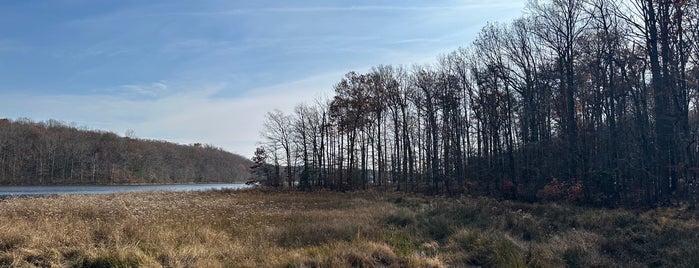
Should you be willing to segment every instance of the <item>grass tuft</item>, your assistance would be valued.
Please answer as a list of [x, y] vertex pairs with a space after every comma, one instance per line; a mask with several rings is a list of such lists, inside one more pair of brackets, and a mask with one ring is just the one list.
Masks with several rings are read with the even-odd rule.
[[27, 243], [29, 239], [27, 235], [17, 232], [17, 230], [5, 229], [3, 228], [0, 234], [0, 252], [11, 252], [15, 249], [19, 248], [23, 246]]
[[494, 267], [526, 267], [525, 258], [522, 248], [512, 239], [504, 235], [497, 233], [484, 233], [467, 229], [463, 229], [456, 233], [451, 239], [451, 247], [454, 252], [460, 252], [456, 254], [458, 262], [475, 266]]
[[385, 223], [399, 227], [403, 228], [412, 225], [416, 224], [418, 222], [416, 216], [415, 212], [409, 209], [405, 208], [400, 208], [395, 211], [385, 216]]

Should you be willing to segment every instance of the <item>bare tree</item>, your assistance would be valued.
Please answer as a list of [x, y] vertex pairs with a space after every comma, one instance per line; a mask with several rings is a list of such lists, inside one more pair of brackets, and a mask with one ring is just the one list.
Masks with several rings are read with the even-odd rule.
[[285, 157], [286, 173], [286, 178], [288, 187], [293, 187], [292, 160], [292, 122], [290, 116], [285, 114], [279, 110], [275, 110], [266, 114], [262, 132], [261, 134], [266, 141], [271, 144], [273, 148], [277, 146], [282, 149]]

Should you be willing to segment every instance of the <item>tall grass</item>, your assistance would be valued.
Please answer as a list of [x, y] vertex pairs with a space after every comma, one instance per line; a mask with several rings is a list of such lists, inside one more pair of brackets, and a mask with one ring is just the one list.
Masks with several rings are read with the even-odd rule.
[[496, 201], [484, 198], [447, 198], [385, 193], [286, 192], [247, 190], [178, 193], [160, 192], [18, 198], [10, 198], [0, 201], [0, 267], [396, 267], [431, 267], [476, 266], [488, 267], [691, 266], [699, 264], [699, 248], [694, 242], [699, 233], [696, 211], [677, 209], [661, 209], [639, 212], [616, 210], [589, 209], [551, 204], [528, 204]]

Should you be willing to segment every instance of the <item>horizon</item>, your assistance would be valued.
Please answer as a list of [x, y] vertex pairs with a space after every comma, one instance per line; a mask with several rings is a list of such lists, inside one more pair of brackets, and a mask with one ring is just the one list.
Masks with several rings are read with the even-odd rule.
[[507, 23], [522, 14], [526, 1], [496, 1], [485, 3], [473, 1], [408, 1], [399, 3], [364, 1], [347, 4], [337, 1], [249, 2], [239, 3], [211, 0], [194, 4], [184, 1], [123, 1], [105, 4], [82, 0], [62, 0], [45, 3], [21, 1], [6, 2], [1, 12], [3, 25], [0, 40], [0, 116], [11, 119], [28, 118], [37, 122], [53, 119], [123, 136], [131, 129], [137, 138], [160, 140], [181, 144], [208, 144], [250, 158], [257, 144], [265, 113], [274, 109], [290, 113], [295, 105], [332, 94], [334, 85], [349, 71], [363, 72], [376, 65], [433, 64], [438, 56], [469, 45], [487, 22]]

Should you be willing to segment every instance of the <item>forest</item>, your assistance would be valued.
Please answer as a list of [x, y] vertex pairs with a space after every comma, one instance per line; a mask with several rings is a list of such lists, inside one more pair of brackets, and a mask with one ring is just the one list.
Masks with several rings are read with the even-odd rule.
[[526, 201], [558, 201], [599, 206], [649, 206], [683, 203], [696, 204], [699, 151], [699, 5], [697, 1], [613, 0], [544, 0], [529, 2], [521, 17], [506, 23], [488, 23], [471, 44], [440, 56], [433, 63], [409, 66], [379, 65], [364, 73], [348, 72], [334, 87], [334, 96], [301, 103], [290, 113], [274, 110], [267, 113], [259, 147], [255, 153], [255, 174], [267, 179], [268, 184], [306, 189], [324, 188], [344, 191], [374, 187], [446, 195], [471, 194]]
[[97, 131], [53, 120], [37, 123], [25, 118], [14, 120], [0, 119], [0, 184], [11, 185], [99, 184], [164, 183], [244, 182], [250, 175], [249, 170], [250, 160], [209, 145], [180, 145], [162, 141], [138, 139], [127, 133], [126, 137], [121, 137], [111, 132]]

